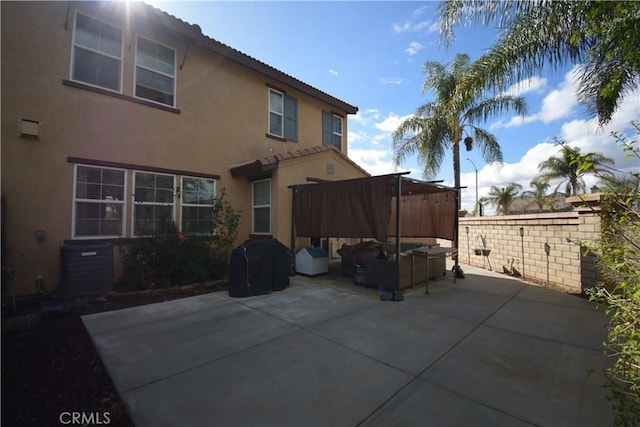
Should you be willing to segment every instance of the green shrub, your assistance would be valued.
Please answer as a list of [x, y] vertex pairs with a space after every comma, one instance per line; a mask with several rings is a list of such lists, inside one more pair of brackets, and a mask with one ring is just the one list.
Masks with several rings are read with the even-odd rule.
[[221, 189], [220, 196], [214, 200], [211, 215], [214, 233], [204, 235], [183, 235], [173, 221], [161, 220], [156, 229], [146, 232], [143, 237], [122, 240], [116, 243], [124, 269], [123, 281], [119, 285], [119, 289], [146, 289], [201, 282], [225, 278], [228, 270], [228, 261], [233, 244], [236, 238], [240, 215], [227, 201], [225, 189]]
[[[609, 318], [608, 336], [604, 344], [605, 355], [612, 358], [613, 364], [604, 371], [607, 381], [608, 398], [611, 402], [615, 418], [615, 425], [624, 426], [635, 426], [640, 424], [640, 213], [639, 209], [640, 205], [640, 172], [636, 171], [624, 174], [624, 186], [617, 185], [611, 174], [601, 177], [607, 189], [601, 205], [601, 238], [590, 249], [596, 251], [602, 281], [597, 287], [589, 291], [590, 298], [606, 308], [606, 313]], [[640, 161], [640, 148], [637, 141], [631, 141], [623, 135], [612, 134], [630, 157]], [[588, 158], [578, 159], [587, 169], [590, 164]], [[640, 135], [637, 121], [632, 123]], [[619, 188], [625, 188], [624, 192], [620, 192]], [[630, 180], [636, 185], [629, 185]]]
[[211, 242], [212, 266], [214, 278], [226, 278], [228, 273], [228, 265], [233, 245], [237, 238], [238, 234], [237, 230], [241, 216], [241, 212], [235, 210], [226, 199], [226, 189], [222, 188], [220, 195], [214, 202], [213, 213], [215, 234]]

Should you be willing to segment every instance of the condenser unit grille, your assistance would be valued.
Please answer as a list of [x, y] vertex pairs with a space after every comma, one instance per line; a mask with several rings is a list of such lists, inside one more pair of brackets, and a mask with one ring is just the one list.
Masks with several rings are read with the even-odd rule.
[[100, 295], [113, 289], [113, 244], [90, 245], [66, 245], [61, 247], [61, 282], [62, 290], [65, 294], [74, 295]]

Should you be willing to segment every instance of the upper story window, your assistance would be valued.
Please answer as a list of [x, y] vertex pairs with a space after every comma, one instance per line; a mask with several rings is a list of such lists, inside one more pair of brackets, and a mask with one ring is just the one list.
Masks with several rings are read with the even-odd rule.
[[190, 177], [182, 177], [182, 185], [181, 196], [182, 200], [181, 223], [181, 228], [182, 232], [190, 234], [210, 234], [214, 232], [213, 215], [213, 209], [215, 201], [215, 180], [211, 179]]
[[78, 81], [115, 91], [121, 92], [122, 51], [123, 39], [122, 29], [77, 12], [74, 30], [74, 37], [72, 65], [72, 80]]
[[269, 134], [289, 140], [293, 141], [297, 141], [298, 137], [298, 133], [297, 124], [298, 120], [297, 107], [297, 100], [274, 89], [269, 89]]
[[175, 51], [172, 49], [139, 36], [137, 40], [136, 63], [135, 92], [135, 96], [170, 106], [175, 106]]
[[75, 169], [73, 237], [119, 237], [124, 235], [124, 217], [125, 171], [121, 169], [76, 165]]
[[337, 149], [342, 151], [343, 123], [343, 118], [335, 114], [323, 110], [323, 125], [322, 123], [323, 135], [322, 140], [324, 145], [334, 145]]

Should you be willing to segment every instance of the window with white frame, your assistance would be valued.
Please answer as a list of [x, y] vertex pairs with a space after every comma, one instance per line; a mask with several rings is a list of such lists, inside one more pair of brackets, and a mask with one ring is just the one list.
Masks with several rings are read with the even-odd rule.
[[135, 96], [170, 106], [175, 106], [175, 50], [142, 37], [137, 37], [136, 64], [135, 91]]
[[284, 95], [280, 92], [269, 88], [269, 134], [281, 137], [284, 136], [283, 130], [284, 120]]
[[332, 128], [333, 142], [339, 149], [341, 146], [343, 133], [342, 130], [342, 118], [336, 115], [332, 115]]
[[332, 145], [339, 149], [337, 150], [342, 150], [343, 124], [343, 118], [337, 115], [327, 111], [323, 111], [323, 122], [322, 126], [323, 130], [323, 145]]
[[210, 234], [214, 232], [213, 213], [213, 208], [215, 200], [215, 180], [211, 179], [191, 177], [182, 177], [181, 194], [181, 229], [184, 234]]
[[125, 170], [91, 166], [75, 165], [75, 173], [73, 223], [73, 237], [119, 237], [124, 235], [125, 185]]
[[298, 124], [297, 99], [273, 89], [269, 89], [269, 134], [283, 138], [292, 141], [298, 141]]
[[117, 27], [77, 12], [74, 30], [72, 60], [72, 80], [78, 81], [100, 87], [119, 92], [121, 91], [121, 82], [123, 34], [121, 29]]
[[159, 231], [162, 224], [174, 220], [174, 214], [175, 176], [163, 174], [136, 171], [134, 174], [134, 190], [133, 235], [147, 235]]
[[259, 181], [253, 182], [252, 187], [252, 199], [253, 221], [253, 233], [262, 234], [271, 234], [270, 224], [271, 190], [271, 180], [263, 180]]

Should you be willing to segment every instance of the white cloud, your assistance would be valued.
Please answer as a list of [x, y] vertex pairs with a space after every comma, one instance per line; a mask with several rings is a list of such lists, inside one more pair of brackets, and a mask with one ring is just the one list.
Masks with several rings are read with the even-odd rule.
[[611, 120], [605, 127], [598, 126], [597, 118], [586, 120], [574, 120], [563, 124], [558, 137], [571, 146], [578, 147], [584, 152], [597, 152], [611, 158], [615, 161], [615, 168], [622, 170], [633, 170], [637, 171], [640, 167], [637, 158], [625, 159], [625, 154], [622, 149], [611, 135], [612, 132], [624, 132], [630, 137], [636, 137], [631, 133], [630, 121], [640, 118], [640, 89], [625, 96]]
[[517, 96], [521, 96], [527, 93], [541, 93], [546, 90], [548, 84], [547, 79], [542, 77], [534, 76], [534, 77], [520, 81], [509, 87], [505, 92], [506, 95]]
[[364, 131], [353, 131], [349, 130], [347, 136], [349, 143], [354, 143], [356, 144], [363, 141], [367, 141], [368, 137], [368, 134]]
[[[574, 66], [564, 77], [558, 88], [547, 94], [542, 101], [540, 111], [524, 118], [518, 117], [514, 117], [507, 122], [499, 121], [491, 124], [489, 129], [493, 130], [501, 128], [507, 128], [520, 126], [524, 124], [540, 121], [546, 124], [569, 117], [573, 112], [578, 103], [576, 95], [578, 86], [578, 80], [579, 66]], [[515, 94], [519, 93], [521, 94], [534, 91], [542, 91], [546, 86], [546, 79], [537, 77], [525, 80], [514, 85], [509, 88], [506, 93]], [[526, 90], [526, 86], [522, 85], [529, 85], [530, 90]]]
[[410, 43], [408, 48], [404, 50], [406, 53], [410, 55], [416, 55], [419, 51], [423, 49], [424, 47], [421, 43], [414, 41]]
[[348, 156], [359, 165], [372, 175], [380, 175], [392, 173], [395, 171], [395, 167], [392, 161], [392, 154], [389, 150], [381, 149], [354, 149], [350, 148], [348, 151]]
[[334, 69], [332, 69], [328, 70], [329, 73], [334, 76], [338, 76], [339, 75], [338, 71]]
[[439, 23], [435, 23], [430, 19], [422, 19], [423, 15], [428, 11], [428, 6], [422, 6], [412, 12], [411, 16], [401, 24], [393, 23], [392, 26], [394, 33], [398, 34], [408, 32], [422, 32], [424, 29], [428, 32], [435, 32], [439, 31]]
[[350, 122], [352, 120], [362, 125], [367, 125], [369, 122], [374, 121], [379, 119], [380, 115], [379, 111], [375, 109], [368, 109], [363, 111], [361, 110], [357, 112], [354, 116], [349, 117]]
[[[627, 132], [628, 137], [634, 137], [630, 130], [629, 121], [640, 118], [640, 89], [626, 95], [608, 125], [603, 128], [598, 127], [597, 119], [567, 121], [561, 127], [558, 137], [570, 146], [580, 148], [582, 152], [597, 152], [613, 159], [615, 163], [615, 168], [620, 170], [635, 171], [640, 170], [640, 163], [637, 158], [625, 159], [625, 154], [621, 148], [610, 135], [612, 131]], [[549, 157], [558, 155], [561, 146], [553, 142], [540, 142], [529, 149], [518, 161], [511, 163], [504, 163], [501, 168], [496, 164], [482, 166], [476, 163], [480, 169], [478, 173], [479, 191], [479, 197], [486, 196], [491, 186], [503, 187], [512, 182], [516, 182], [522, 185], [524, 191], [528, 190], [530, 181], [538, 175], [538, 165]], [[462, 190], [462, 206], [468, 210], [472, 211], [475, 201], [475, 172], [461, 174], [461, 185], [468, 187]], [[597, 177], [586, 175], [584, 179], [587, 189], [597, 183]], [[551, 181], [551, 191], [561, 181]], [[549, 140], [555, 135], [549, 135]], [[491, 207], [488, 212], [493, 212]]]
[[432, 33], [439, 32], [440, 30], [440, 22], [436, 21], [437, 22], [433, 22], [428, 28], [428, 32]]
[[497, 122], [492, 123], [489, 127], [489, 131], [495, 131], [496, 129], [517, 127], [525, 124], [533, 122], [537, 120], [537, 118], [533, 116], [521, 117], [523, 116], [513, 116], [509, 121], [505, 123], [504, 121], [500, 120]]
[[375, 124], [375, 127], [380, 130], [391, 133], [395, 131], [402, 122], [406, 119], [412, 115], [403, 116], [399, 116], [394, 113], [389, 113], [387, 117], [381, 122]]
[[398, 77], [388, 78], [384, 78], [384, 77], [379, 79], [380, 82], [384, 84], [395, 85], [400, 85], [405, 84], [409, 82], [409, 80], [404, 78]]

